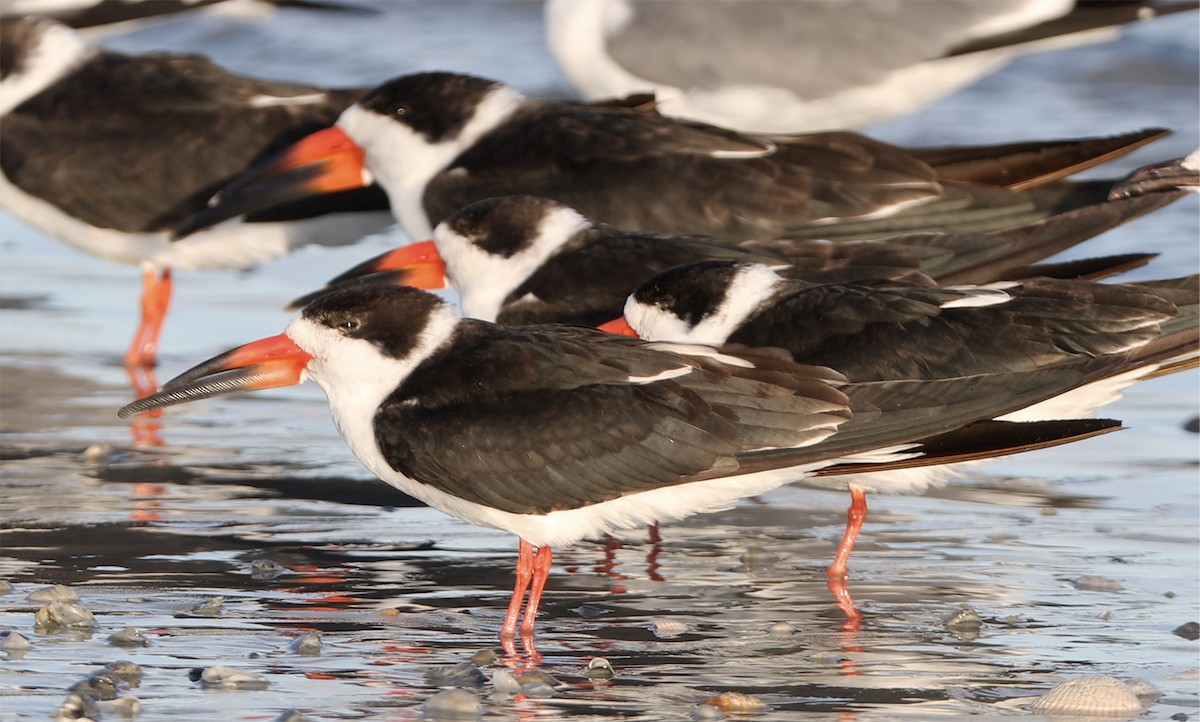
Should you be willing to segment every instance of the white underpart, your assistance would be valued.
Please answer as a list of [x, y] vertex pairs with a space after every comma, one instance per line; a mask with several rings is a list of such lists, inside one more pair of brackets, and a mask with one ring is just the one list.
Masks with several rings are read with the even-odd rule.
[[79, 35], [67, 27], [52, 23], [42, 23], [40, 43], [24, 58], [22, 68], [0, 82], [0, 114], [5, 114], [54, 83], [95, 53], [95, 49], [89, 47]]
[[637, 301], [633, 295], [628, 298], [624, 308], [624, 315], [627, 322], [641, 338], [658, 341], [670, 341], [695, 344], [720, 345], [770, 298], [783, 279], [766, 265], [753, 264], [742, 268], [735, 274], [719, 306], [694, 326], [673, 313], [656, 306], [648, 306]]
[[[769, 85], [729, 85], [711, 90], [684, 88], [644, 79], [616, 63], [606, 50], [606, 38], [636, 18], [625, 0], [549, 0], [546, 8], [547, 42], [560, 68], [585, 97], [592, 99], [622, 96], [635, 92], [655, 92], [659, 109], [663, 114], [696, 119], [746, 131], [789, 132], [844, 129], [878, 122], [909, 113], [996, 70], [1020, 54], [1113, 39], [1118, 31], [1104, 29], [1016, 46], [927, 61], [892, 71], [875, 84], [847, 87], [838, 93], [818, 98], [802, 97], [791, 89]], [[974, 27], [964, 40], [1005, 32], [1038, 23], [1066, 13], [1071, 3], [1067, 0], [1015, 3], [1013, 10]], [[820, 72], [813, 68], [797, 68], [797, 73]], [[723, 62], [738, 62], [734, 57]]]
[[383, 116], [355, 104], [346, 109], [336, 123], [364, 152], [365, 164], [381, 187], [387, 192], [393, 213], [411, 239], [423, 239], [432, 236], [432, 226], [423, 205], [425, 188], [434, 177], [481, 137], [508, 118], [525, 99], [518, 91], [506, 86], [497, 86], [479, 104], [473, 117], [456, 137], [433, 145], [399, 119]]
[[495, 321], [507, 297], [533, 274], [569, 240], [576, 234], [590, 227], [589, 221], [571, 208], [556, 208], [544, 217], [538, 227], [538, 233], [520, 252], [508, 257], [487, 252], [474, 243], [451, 230], [446, 224], [439, 224], [432, 235], [439, 255], [443, 260], [447, 279], [459, 292], [461, 309], [464, 316], [489, 321]]
[[204, 230], [179, 241], [172, 242], [167, 232], [129, 233], [112, 229], [98, 228], [64, 213], [50, 203], [26, 193], [12, 184], [0, 173], [0, 205], [17, 218], [42, 232], [86, 253], [117, 262], [135, 265], [147, 263], [156, 267], [183, 270], [206, 269], [242, 269], [283, 256], [298, 247], [309, 244], [340, 245], [354, 243], [364, 236], [382, 229], [389, 222], [386, 212], [327, 214], [308, 219], [288, 222], [248, 223], [233, 219]]

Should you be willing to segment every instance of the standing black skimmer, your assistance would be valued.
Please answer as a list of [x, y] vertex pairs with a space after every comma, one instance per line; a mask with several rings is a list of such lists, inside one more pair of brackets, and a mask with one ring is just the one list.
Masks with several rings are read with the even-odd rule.
[[[432, 239], [387, 252], [356, 266], [330, 282], [330, 286], [384, 278], [427, 290], [442, 289], [448, 282], [458, 291], [462, 313], [467, 317], [507, 324], [566, 323], [595, 326], [621, 315], [628, 295], [658, 273], [678, 265], [707, 259], [765, 263], [788, 277], [823, 283], [909, 279], [946, 284], [979, 283], [1042, 275], [1094, 278], [1141, 264], [1153, 256], [1145, 254], [1029, 266], [1140, 215], [1178, 199], [1183, 193], [1160, 193], [1122, 201], [1104, 201], [1025, 226], [988, 235], [961, 233], [912, 233], [886, 239], [859, 241], [778, 240], [729, 243], [701, 236], [628, 231], [590, 220], [558, 202], [531, 196], [506, 196], [478, 201], [454, 213], [435, 228]], [[307, 296], [292, 304], [297, 308], [307, 302]]]
[[142, 322], [125, 358], [130, 367], [153, 365], [159, 331], [170, 301], [172, 269], [241, 268], [282, 256], [301, 244], [349, 244], [392, 223], [384, 195], [375, 187], [336, 193], [316, 203], [281, 205], [238, 217], [182, 242], [171, 242], [170, 229], [204, 207], [212, 193], [257, 160], [332, 122], [363, 90], [334, 90], [234, 76], [202, 57], [161, 53], [131, 56], [87, 46], [71, 29], [46, 19], [2, 19], [0, 31], [0, 204], [20, 220], [85, 252], [114, 261], [140, 265], [143, 272]]
[[1195, 2], [1116, 2], [1089, 0], [930, 0], [890, 3], [873, 0], [695, 0], [686, 3], [655, 0], [546, 0], [546, 41], [560, 68], [585, 98], [598, 99], [649, 91], [657, 95], [662, 113], [754, 132], [792, 132], [853, 128], [907, 114], [996, 70], [1021, 54], [1113, 39], [1119, 25], [1195, 8]]
[[1110, 192], [1110, 198], [1115, 199], [1129, 198], [1148, 194], [1184, 190], [1200, 194], [1200, 148], [1185, 157], [1145, 166], [1136, 170], [1116, 184]]
[[[708, 261], [680, 266], [661, 273], [629, 297], [623, 318], [602, 328], [647, 339], [718, 346], [727, 344], [784, 349], [796, 362], [829, 365], [856, 382], [889, 379], [934, 379], [963, 375], [1048, 368], [1083, 357], [1118, 355], [1127, 358], [1116, 372], [1072, 393], [1000, 418], [1012, 421], [1090, 417], [1098, 407], [1119, 397], [1121, 390], [1142, 379], [1195, 367], [1200, 351], [1200, 277], [1115, 285], [1047, 279], [942, 288], [895, 283], [821, 285], [782, 277], [763, 264]], [[944, 480], [922, 470], [917, 474], [877, 474], [817, 482], [818, 487], [849, 489], [852, 498], [847, 527], [828, 576], [841, 578], [866, 514], [866, 492], [912, 493]]]
[[873, 237], [914, 230], [988, 231], [1023, 224], [1105, 197], [1109, 189], [1050, 182], [1159, 138], [1166, 132], [1153, 129], [1110, 138], [980, 147], [905, 150], [849, 132], [763, 137], [663, 117], [654, 108], [615, 103], [589, 105], [532, 99], [497, 81], [446, 72], [427, 72], [398, 77], [379, 86], [344, 111], [334, 127], [314, 135], [250, 171], [222, 191], [208, 208], [177, 229], [181, 236], [261, 206], [376, 180], [388, 193], [394, 213], [412, 240], [428, 238], [435, 224], [471, 202], [519, 192], [558, 200], [595, 220], [631, 230], [704, 234], [727, 240], [791, 237]]
[[[1040, 426], [1031, 436], [1024, 425], [985, 421], [1030, 405], [1112, 371], [1114, 359], [1102, 358], [1026, 372], [943, 379], [848, 383], [834, 370], [783, 361], [778, 353], [650, 343], [585, 328], [556, 325], [509, 327], [458, 318], [446, 302], [417, 288], [372, 284], [332, 290], [311, 302], [280, 335], [246, 345], [206, 361], [166, 383], [160, 392], [123, 407], [122, 416], [231, 392], [317, 381], [328, 397], [335, 424], [355, 455], [379, 478], [446, 513], [478, 525], [506, 530], [521, 537], [517, 582], [500, 635], [514, 637], [527, 585], [532, 584], [520, 632], [531, 641], [538, 604], [551, 564], [551, 548], [611, 531], [728, 507], [738, 500], [815, 473], [842, 473], [847, 462], [861, 462], [861, 468], [941, 462], [1054, 443], [1111, 429], [1112, 422], [1082, 421]], [[960, 432], [971, 438], [964, 447], [955, 441]]]

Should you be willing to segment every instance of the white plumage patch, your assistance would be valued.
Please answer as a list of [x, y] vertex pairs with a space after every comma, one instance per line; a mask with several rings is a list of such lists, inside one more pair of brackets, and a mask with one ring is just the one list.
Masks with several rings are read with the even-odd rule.
[[94, 54], [95, 50], [87, 46], [79, 35], [67, 27], [47, 21], [39, 24], [41, 31], [39, 42], [23, 59], [22, 68], [0, 82], [0, 114], [6, 114], [23, 102], [50, 86]]
[[506, 297], [533, 274], [569, 240], [577, 233], [590, 227], [588, 220], [572, 209], [561, 207], [550, 212], [540, 221], [536, 234], [521, 251], [509, 257], [500, 256], [484, 250], [443, 223], [436, 228], [433, 235], [438, 252], [445, 264], [447, 278], [460, 294], [463, 316], [489, 321], [495, 321]]
[[504, 121], [525, 99], [516, 89], [498, 85], [482, 100], [471, 119], [457, 136], [446, 141], [432, 144], [400, 120], [370, 111], [357, 104], [347, 107], [336, 124], [365, 152], [365, 163], [377, 182], [387, 192], [393, 212], [411, 239], [422, 239], [432, 236], [432, 225], [423, 206], [425, 188], [432, 179], [478, 139]]
[[661, 307], [642, 304], [630, 295], [624, 307], [625, 320], [641, 338], [658, 341], [670, 341], [693, 344], [722, 345], [730, 335], [759, 309], [766, 300], [772, 297], [777, 286], [783, 279], [768, 266], [761, 264], [748, 264], [737, 271], [717, 308], [702, 318], [694, 325]]
[[1020, 285], [1015, 282], [998, 282], [993, 284], [962, 286], [950, 286], [946, 289], [963, 292], [967, 295], [941, 304], [940, 308], [968, 308], [983, 307], [1002, 304], [1012, 300], [1012, 296], [1004, 291]]

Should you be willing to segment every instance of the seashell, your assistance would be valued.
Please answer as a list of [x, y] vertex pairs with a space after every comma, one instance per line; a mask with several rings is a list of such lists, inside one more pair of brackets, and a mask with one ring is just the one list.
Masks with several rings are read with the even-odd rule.
[[193, 682], [199, 681], [205, 687], [223, 687], [233, 689], [262, 689], [268, 686], [268, 681], [265, 677], [239, 671], [223, 665], [215, 665], [208, 668], [193, 668], [188, 675]]
[[658, 619], [652, 621], [649, 626], [650, 629], [655, 636], [659, 638], [671, 638], [679, 636], [689, 631], [689, 625], [680, 621], [668, 619]]
[[134, 696], [130, 695], [114, 700], [106, 706], [106, 710], [128, 717], [137, 717], [141, 714], [142, 706], [139, 699]]
[[74, 602], [60, 601], [51, 601], [39, 609], [35, 614], [35, 626], [43, 630], [55, 630], [59, 628], [88, 628], [96, 626], [96, 621], [92, 613]]
[[521, 683], [506, 669], [496, 669], [492, 676], [492, 683], [496, 693], [504, 695], [514, 695], [521, 691]]
[[292, 640], [288, 645], [288, 650], [299, 655], [312, 656], [319, 656], [322, 646], [321, 636], [319, 632], [314, 631], [302, 635]]
[[1079, 577], [1072, 582], [1076, 589], [1083, 591], [1116, 592], [1123, 591], [1124, 587], [1117, 581], [1103, 576], [1093, 575], [1084, 575]]
[[1111, 676], [1091, 675], [1063, 682], [1046, 693], [1030, 705], [1030, 710], [1046, 716], [1080, 716], [1095, 719], [1122, 719], [1140, 714], [1142, 706], [1134, 692], [1122, 681]]
[[9, 630], [0, 631], [0, 649], [7, 651], [25, 651], [31, 649], [32, 645], [26, 637], [17, 632]]
[[452, 689], [439, 692], [428, 698], [422, 705], [422, 714], [425, 719], [448, 720], [473, 720], [478, 719], [481, 713], [481, 704], [476, 695], [464, 689]]
[[486, 681], [486, 678], [476, 665], [465, 661], [449, 665], [432, 667], [426, 670], [424, 674], [425, 680], [428, 685], [436, 687], [468, 687], [473, 688], [482, 687]]
[[126, 628], [117, 631], [110, 635], [107, 640], [110, 645], [131, 647], [138, 646], [149, 646], [149, 639], [136, 628]]
[[610, 679], [616, 675], [610, 662], [606, 659], [602, 657], [593, 657], [588, 663], [584, 670], [584, 675], [591, 679]]
[[496, 663], [499, 658], [496, 652], [490, 649], [484, 649], [474, 652], [469, 659], [470, 662], [478, 666], [489, 666]]
[[55, 601], [66, 602], [78, 601], [79, 597], [78, 593], [70, 587], [56, 584], [52, 586], [44, 587], [35, 590], [26, 595], [26, 601], [38, 603], [43, 603]]
[[754, 714], [764, 712], [767, 708], [766, 703], [758, 697], [738, 692], [727, 691], [706, 700], [706, 704], [715, 707], [725, 715], [738, 714]]

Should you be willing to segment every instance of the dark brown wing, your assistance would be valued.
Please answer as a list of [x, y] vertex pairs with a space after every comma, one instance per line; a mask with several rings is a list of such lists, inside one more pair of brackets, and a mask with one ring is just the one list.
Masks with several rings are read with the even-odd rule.
[[[553, 327], [509, 329], [466, 322], [456, 340], [439, 355], [438, 362], [420, 366], [382, 406], [376, 420], [377, 444], [392, 466], [408, 476], [458, 497], [516, 513], [534, 513], [584, 506], [624, 494], [681, 482], [698, 472], [735, 469], [734, 454], [773, 442], [804, 445], [828, 436], [848, 417], [845, 397], [829, 385], [838, 375], [761, 357], [768, 370], [732, 368], [705, 358], [692, 358], [656, 351], [635, 340], [613, 337], [590, 330]], [[629, 381], [631, 377], [645, 379], [686, 367], [687, 374], [652, 382]]]
[[1071, 358], [1118, 352], [1146, 342], [1160, 335], [1159, 323], [1175, 316], [1175, 305], [1138, 286], [1035, 279], [1004, 291], [1012, 298], [992, 305], [954, 307], [977, 292], [892, 284], [882, 286], [789, 284], [789, 290], [730, 336], [730, 343], [787, 348], [799, 362], [830, 365], [857, 381], [911, 378], [937, 378], [1035, 369]]
[[944, 195], [932, 169], [903, 150], [852, 133], [827, 133], [799, 136], [771, 144], [710, 126], [666, 120], [653, 111], [533, 102], [486, 137], [486, 141], [467, 151], [428, 185], [424, 203], [434, 224], [464, 205], [494, 195], [526, 193], [548, 197], [573, 207], [589, 218], [632, 230], [700, 233], [726, 239], [773, 238], [832, 219], [869, 216], [902, 205], [932, 201]]
[[[12, 183], [33, 196], [52, 199], [67, 214], [93, 225], [130, 232], [167, 230], [206, 206], [208, 198], [257, 159], [333, 123], [343, 109], [361, 93], [356, 90], [328, 92], [324, 89], [234, 76], [201, 57], [161, 54], [130, 56], [106, 52], [0, 119], [0, 167]], [[297, 215], [313, 215], [316, 208], [387, 208], [379, 191], [354, 193], [302, 211]]]

